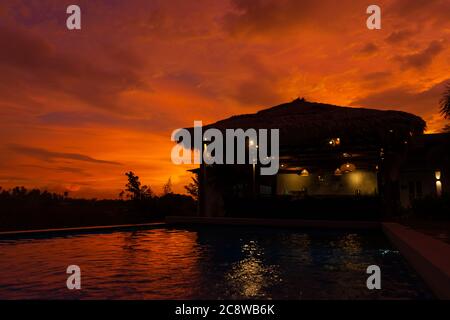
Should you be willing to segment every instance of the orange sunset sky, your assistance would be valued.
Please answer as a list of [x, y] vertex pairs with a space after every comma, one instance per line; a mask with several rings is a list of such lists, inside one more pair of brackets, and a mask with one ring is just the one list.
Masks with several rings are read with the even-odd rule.
[[[427, 121], [429, 133], [438, 131], [446, 124], [439, 114], [438, 102], [446, 82], [450, 80], [449, 16], [450, 0], [319, 1], [315, 0], [119, 0], [2, 0], [0, 8], [0, 186], [8, 188], [18, 185], [58, 191], [69, 190], [72, 197], [116, 198], [126, 181], [125, 172], [133, 169], [157, 194], [170, 176], [176, 192], [184, 192], [183, 186], [191, 179], [186, 167], [172, 165], [170, 158], [172, 130], [193, 125], [194, 119], [209, 123], [235, 114], [248, 113], [300, 97], [315, 101], [343, 105], [403, 110], [422, 116]], [[82, 30], [69, 31], [66, 27], [66, 7], [77, 3], [82, 9]], [[382, 8], [382, 30], [367, 30], [366, 7], [376, 3]]]

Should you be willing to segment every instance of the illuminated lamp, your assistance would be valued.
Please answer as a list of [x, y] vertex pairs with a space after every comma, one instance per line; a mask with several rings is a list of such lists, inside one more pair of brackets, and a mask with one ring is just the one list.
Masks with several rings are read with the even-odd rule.
[[301, 172], [301, 176], [305, 177], [308, 176], [309, 176], [309, 172], [305, 169], [304, 168]]
[[340, 138], [333, 138], [331, 139], [330, 139], [328, 143], [330, 144], [328, 145], [334, 146], [332, 147], [340, 145]]
[[436, 193], [439, 198], [442, 194], [442, 185], [441, 181], [436, 181]]
[[439, 198], [442, 194], [442, 182], [440, 181], [441, 177], [441, 172], [442, 171], [439, 170], [435, 171], [436, 185], [436, 193]]
[[342, 170], [341, 172], [340, 168], [338, 168], [334, 171], [334, 175], [337, 176], [343, 175], [342, 174]]
[[356, 171], [356, 166], [353, 164], [348, 162], [344, 164], [340, 167], [340, 170], [345, 173], [354, 171], [355, 169]]

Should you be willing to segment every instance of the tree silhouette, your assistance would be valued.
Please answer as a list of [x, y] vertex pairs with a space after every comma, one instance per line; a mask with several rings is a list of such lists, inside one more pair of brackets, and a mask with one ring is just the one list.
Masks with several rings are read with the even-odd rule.
[[171, 178], [170, 177], [166, 183], [165, 185], [164, 183], [163, 190], [163, 194], [166, 195], [171, 194], [173, 193], [172, 189], [172, 185]]
[[444, 117], [446, 119], [450, 118], [450, 83], [447, 83], [446, 88], [440, 101], [440, 111], [441, 113]]
[[196, 200], [198, 200], [199, 196], [199, 184], [198, 177], [197, 175], [193, 177], [192, 178], [192, 182], [187, 185], [184, 187], [189, 195], [193, 197]]
[[153, 197], [153, 193], [150, 187], [145, 185], [141, 187], [141, 183], [138, 176], [136, 175], [131, 171], [124, 174], [128, 177], [128, 184], [127, 182], [125, 191], [127, 192], [127, 197], [132, 199], [133, 200], [144, 200], [149, 199]]
[[448, 124], [443, 128], [443, 132], [450, 133], [450, 124]]
[[[440, 112], [444, 119], [450, 119], [450, 81], [446, 86], [445, 90], [441, 98], [440, 103]], [[444, 132], [450, 132], [450, 124], [447, 124], [443, 129]]]

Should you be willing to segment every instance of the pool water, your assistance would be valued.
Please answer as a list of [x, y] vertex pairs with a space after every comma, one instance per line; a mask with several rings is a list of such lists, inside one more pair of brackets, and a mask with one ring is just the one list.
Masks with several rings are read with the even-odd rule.
[[[217, 226], [196, 228], [159, 228], [135, 231], [121, 231], [106, 233], [93, 233], [43, 238], [6, 240], [0, 241], [0, 299], [430, 299], [432, 295], [417, 275], [379, 231], [356, 233], [352, 231], [325, 231]], [[81, 269], [81, 290], [68, 290], [66, 286], [66, 268], [70, 265], [78, 265]], [[369, 265], [378, 265], [381, 269], [381, 290], [368, 290], [366, 284], [367, 277], [366, 270]]]

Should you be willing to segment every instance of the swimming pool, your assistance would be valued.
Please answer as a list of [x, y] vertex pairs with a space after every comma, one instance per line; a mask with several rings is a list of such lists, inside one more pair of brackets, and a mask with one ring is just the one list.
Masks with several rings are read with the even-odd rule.
[[[0, 299], [430, 299], [432, 295], [421, 280], [379, 231], [361, 232], [348, 231], [283, 229], [243, 227], [204, 226], [200, 227], [154, 228], [145, 230], [79, 234], [41, 238], [5, 240], [0, 240]], [[366, 286], [366, 268], [370, 265], [377, 265], [381, 268], [382, 290], [368, 290]], [[70, 265], [78, 265], [81, 269], [81, 290], [68, 290], [66, 286], [66, 268]]]

